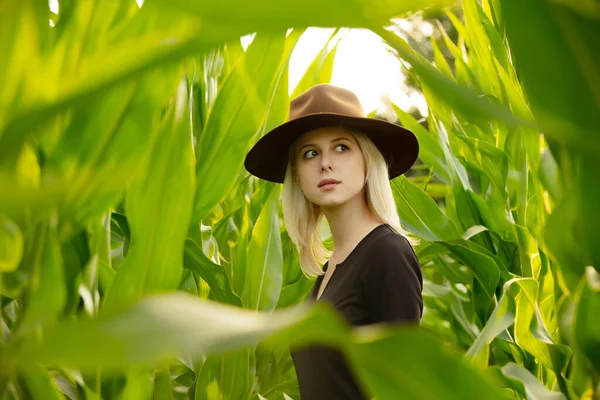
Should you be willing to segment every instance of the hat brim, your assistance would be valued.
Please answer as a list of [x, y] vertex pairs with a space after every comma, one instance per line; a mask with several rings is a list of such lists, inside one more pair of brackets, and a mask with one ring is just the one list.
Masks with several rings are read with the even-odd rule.
[[262, 179], [277, 183], [283, 183], [288, 160], [289, 146], [299, 137], [305, 133], [315, 129], [331, 126], [344, 126], [350, 129], [355, 129], [367, 135], [373, 142], [387, 161], [390, 180], [408, 171], [418, 158], [419, 148], [418, 140], [413, 132], [398, 125], [372, 118], [353, 117], [345, 115], [329, 113], [320, 113], [308, 115], [289, 121], [278, 126], [267, 133], [254, 145], [245, 158], [244, 166], [252, 174]]

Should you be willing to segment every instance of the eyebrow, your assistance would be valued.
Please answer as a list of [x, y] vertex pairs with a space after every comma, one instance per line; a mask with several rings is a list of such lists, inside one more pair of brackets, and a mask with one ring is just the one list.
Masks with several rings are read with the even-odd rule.
[[[353, 143], [351, 140], [345, 137], [339, 137], [334, 139], [333, 139], [329, 142], [332, 143], [339, 141], [344, 140], [345, 140], [351, 143]], [[300, 153], [305, 147], [316, 146], [316, 144], [310, 143], [309, 144], [305, 144], [299, 148], [298, 153]]]

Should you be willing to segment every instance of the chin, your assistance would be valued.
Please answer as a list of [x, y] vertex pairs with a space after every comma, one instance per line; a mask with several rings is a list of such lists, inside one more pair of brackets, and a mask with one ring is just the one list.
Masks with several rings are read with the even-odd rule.
[[323, 201], [315, 203], [317, 205], [321, 207], [328, 208], [336, 207], [341, 205], [345, 203], [346, 202], [342, 202], [334, 200], [330, 200], [326, 201]]
[[346, 198], [342, 198], [341, 196], [326, 196], [318, 195], [309, 200], [314, 204], [321, 207], [333, 207], [341, 205], [345, 203], [350, 199]]

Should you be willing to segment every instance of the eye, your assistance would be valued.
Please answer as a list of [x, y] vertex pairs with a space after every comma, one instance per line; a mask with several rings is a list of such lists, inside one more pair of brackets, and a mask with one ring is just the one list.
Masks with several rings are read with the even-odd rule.
[[347, 146], [343, 144], [340, 144], [336, 146], [336, 150], [341, 147], [342, 148], [344, 148], [340, 151], [342, 152], [349, 149], [348, 146]]
[[308, 151], [304, 153], [303, 157], [305, 158], [309, 158], [309, 159], [314, 157], [314, 154], [313, 156], [309, 156], [309, 155], [311, 152], [315, 152], [316, 154], [316, 151], [314, 150], [308, 150]]

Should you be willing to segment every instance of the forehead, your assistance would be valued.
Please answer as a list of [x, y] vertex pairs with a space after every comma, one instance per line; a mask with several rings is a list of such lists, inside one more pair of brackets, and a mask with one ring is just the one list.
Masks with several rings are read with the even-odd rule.
[[301, 146], [307, 143], [313, 143], [316, 141], [325, 141], [327, 142], [335, 138], [344, 137], [348, 139], [353, 142], [355, 141], [352, 135], [345, 127], [339, 126], [335, 126], [333, 127], [326, 127], [320, 128], [307, 132], [301, 136], [298, 140], [297, 144]]

